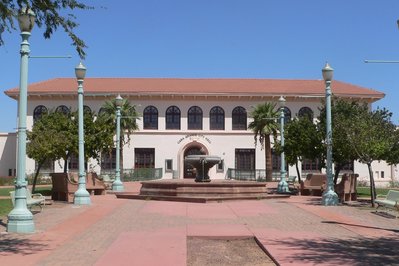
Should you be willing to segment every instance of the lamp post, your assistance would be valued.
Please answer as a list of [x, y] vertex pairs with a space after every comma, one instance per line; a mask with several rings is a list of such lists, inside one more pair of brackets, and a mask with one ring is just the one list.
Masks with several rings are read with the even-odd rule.
[[280, 128], [281, 148], [281, 168], [280, 173], [281, 177], [277, 190], [278, 193], [289, 193], [288, 183], [286, 181], [285, 159], [284, 146], [284, 131], [285, 115], [284, 111], [286, 99], [282, 96], [279, 98], [280, 108]]
[[19, 10], [18, 21], [22, 39], [20, 52], [21, 56], [20, 75], [19, 100], [18, 103], [18, 125], [17, 170], [17, 174], [15, 184], [15, 202], [14, 207], [8, 215], [7, 231], [17, 233], [31, 233], [35, 231], [35, 228], [32, 213], [27, 209], [26, 194], [27, 185], [26, 174], [26, 128], [27, 106], [27, 94], [28, 72], [28, 61], [30, 50], [30, 45], [28, 41], [35, 21], [35, 15], [33, 11], [26, 7]]
[[326, 87], [326, 133], [327, 155], [327, 162], [326, 166], [327, 180], [327, 187], [326, 191], [322, 194], [322, 205], [327, 206], [334, 206], [338, 205], [338, 195], [334, 191], [333, 177], [332, 168], [332, 130], [331, 107], [331, 84], [333, 76], [333, 70], [327, 62], [325, 66], [322, 70], [323, 79], [324, 79]]
[[77, 79], [78, 85], [78, 127], [79, 163], [79, 168], [78, 189], [74, 195], [74, 205], [88, 205], [91, 203], [90, 199], [90, 195], [86, 189], [86, 176], [84, 164], [84, 120], [83, 116], [84, 112], [83, 101], [83, 83], [86, 73], [86, 69], [82, 63], [79, 63], [79, 65], [75, 67], [75, 74]]
[[120, 110], [123, 103], [123, 98], [119, 95], [115, 98], [116, 112], [116, 162], [115, 175], [115, 179], [112, 185], [112, 190], [115, 191], [123, 191], [124, 189], [123, 183], [121, 182], [120, 177], [120, 124], [121, 114]]

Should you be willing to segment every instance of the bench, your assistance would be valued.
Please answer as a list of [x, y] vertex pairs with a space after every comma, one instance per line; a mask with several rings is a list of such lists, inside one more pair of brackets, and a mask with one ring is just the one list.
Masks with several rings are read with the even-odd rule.
[[313, 174], [308, 174], [305, 180], [300, 182], [300, 189], [301, 195], [321, 196], [323, 192], [326, 187], [327, 179], [326, 174], [316, 173], [311, 173]]
[[356, 185], [357, 187], [357, 180], [358, 174], [347, 174], [345, 173], [342, 177], [340, 183], [336, 184], [334, 187], [335, 192], [336, 192], [341, 203], [345, 202], [346, 201], [353, 201], [357, 200], [357, 190]]
[[[28, 208], [29, 209], [31, 210], [33, 206], [39, 206], [40, 208], [41, 211], [42, 209], [42, 205], [45, 205], [45, 198], [42, 194], [38, 193], [32, 194], [31, 193], [29, 189], [26, 189], [26, 204]], [[10, 191], [10, 195], [12, 202], [13, 206], [15, 206], [15, 191]]]
[[[75, 192], [78, 190], [78, 175], [75, 173], [51, 173], [52, 183], [52, 200], [65, 201], [72, 203], [73, 201]], [[92, 195], [105, 195], [105, 191], [106, 187], [103, 181], [99, 179], [96, 173], [86, 173], [86, 190]]]
[[[399, 191], [395, 190], [389, 190], [387, 195], [386, 195], [384, 199], [376, 199], [375, 202], [376, 203], [378, 204], [376, 211], [377, 212], [380, 207], [384, 208], [386, 210], [397, 210], [395, 211], [399, 212]], [[395, 216], [397, 218], [398, 216], [398, 212]]]

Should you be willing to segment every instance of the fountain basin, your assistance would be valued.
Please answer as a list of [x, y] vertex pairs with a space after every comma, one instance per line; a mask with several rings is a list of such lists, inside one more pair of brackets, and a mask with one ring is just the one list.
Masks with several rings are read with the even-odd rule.
[[195, 182], [210, 182], [209, 171], [209, 169], [213, 167], [215, 165], [221, 162], [221, 158], [219, 156], [205, 155], [190, 155], [185, 157], [185, 162], [191, 165], [191, 166], [195, 168], [196, 174]]

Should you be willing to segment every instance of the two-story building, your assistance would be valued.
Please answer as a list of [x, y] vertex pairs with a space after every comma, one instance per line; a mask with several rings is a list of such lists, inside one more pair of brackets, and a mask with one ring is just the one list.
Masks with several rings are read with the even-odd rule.
[[[229, 175], [232, 169], [243, 170], [265, 169], [265, 154], [259, 145], [255, 146], [254, 135], [247, 127], [251, 120], [249, 113], [258, 103], [273, 102], [278, 106], [278, 100], [282, 95], [286, 100], [285, 113], [287, 117], [306, 115], [316, 118], [325, 95], [325, 85], [323, 80], [242, 79], [191, 79], [169, 78], [85, 78], [84, 83], [84, 106], [95, 112], [99, 112], [105, 101], [113, 99], [119, 94], [135, 106], [140, 115], [138, 122], [139, 128], [131, 137], [131, 143], [123, 148], [123, 169], [150, 168], [162, 168], [162, 178], [192, 178], [191, 168], [183, 162], [186, 155], [199, 153], [221, 156], [222, 162], [211, 170], [211, 177], [222, 179]], [[77, 111], [77, 83], [75, 78], [57, 78], [37, 83], [30, 84], [28, 90], [28, 108], [27, 127], [31, 128], [36, 117], [48, 110]], [[383, 93], [343, 82], [333, 80], [332, 85], [333, 94], [338, 97], [364, 101], [369, 105], [384, 97]], [[4, 149], [0, 165], [0, 175], [14, 174], [15, 162], [15, 135], [10, 133], [1, 136], [0, 147]], [[91, 160], [88, 167], [98, 172], [111, 171], [115, 166], [114, 155], [104, 155], [100, 162]], [[376, 181], [388, 181], [395, 177], [395, 168], [380, 162], [374, 169], [377, 175]], [[300, 166], [303, 173], [318, 171], [318, 163], [305, 160]], [[351, 170], [368, 179], [367, 166], [354, 162]], [[18, 87], [4, 92], [11, 98], [18, 100]], [[273, 169], [277, 174], [280, 170], [278, 153], [273, 160]], [[32, 173], [35, 169], [35, 161], [27, 159], [27, 172]], [[61, 171], [59, 162], [48, 165], [49, 171]], [[78, 168], [76, 157], [72, 158], [69, 163], [70, 171]], [[295, 167], [288, 167], [288, 175], [296, 175]], [[8, 153], [13, 159], [7, 158]]]

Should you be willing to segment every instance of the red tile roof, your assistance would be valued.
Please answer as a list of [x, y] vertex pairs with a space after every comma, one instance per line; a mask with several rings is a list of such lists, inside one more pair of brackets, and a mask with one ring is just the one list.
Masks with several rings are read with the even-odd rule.
[[[94, 95], [115, 94], [120, 93], [126, 95], [169, 95], [173, 94], [186, 95], [217, 95], [240, 96], [273, 96], [277, 95], [294, 96], [321, 96], [325, 94], [325, 85], [323, 80], [301, 80], [279, 79], [201, 79], [175, 78], [86, 78], [84, 82], [84, 89], [85, 95]], [[77, 93], [77, 82], [75, 78], [57, 78], [46, 81], [30, 84], [28, 90], [28, 95], [71, 95]], [[344, 97], [367, 98], [377, 100], [384, 97], [384, 93], [379, 92], [374, 90], [334, 80], [332, 83], [332, 91], [336, 96]], [[13, 98], [18, 95], [18, 88], [15, 88], [5, 91], [5, 94]]]

